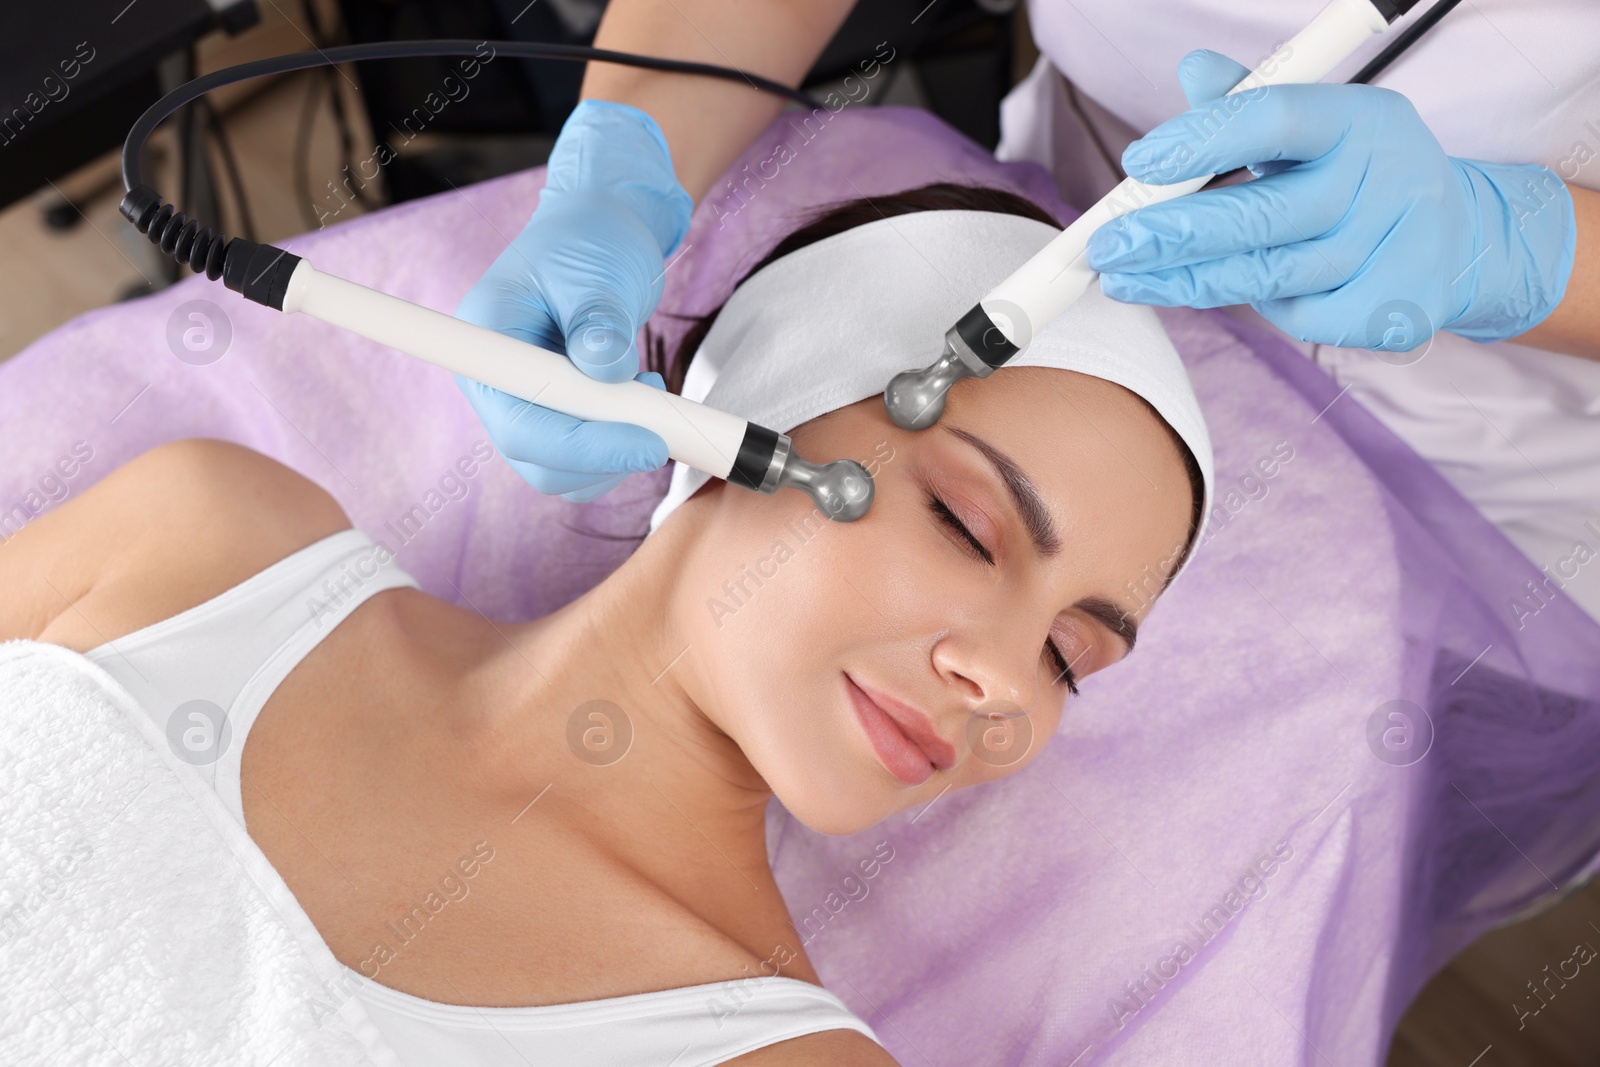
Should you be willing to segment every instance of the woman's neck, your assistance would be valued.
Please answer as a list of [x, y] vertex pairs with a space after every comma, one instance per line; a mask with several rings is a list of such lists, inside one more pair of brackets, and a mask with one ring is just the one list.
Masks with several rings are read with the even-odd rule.
[[774, 974], [819, 983], [766, 859], [765, 811], [772, 794], [740, 749], [694, 697], [708, 688], [696, 674], [715, 658], [683, 649], [670, 608], [694, 600], [673, 586], [680, 581], [683, 546], [668, 543], [665, 531], [651, 538], [599, 586], [551, 615], [525, 624], [499, 623], [429, 596], [397, 594], [389, 600], [400, 640], [386, 653], [395, 664], [394, 684], [418, 714], [403, 746], [389, 745], [383, 757], [389, 770], [413, 776], [415, 789], [452, 798], [451, 815], [504, 843], [505, 854], [567, 878], [574, 887], [604, 885], [605, 898], [637, 900], [639, 913], [611, 917], [623, 925], [661, 912], [662, 902], [681, 908], [686, 920], [660, 932], [655, 949], [687, 958], [712, 952], [729, 978]]
[[651, 537], [600, 585], [551, 615], [527, 624], [489, 624], [483, 660], [465, 678], [473, 719], [474, 749], [481, 759], [485, 786], [529, 794], [546, 789], [538, 803], [578, 804], [615, 835], [614, 847], [673, 862], [703, 854], [721, 867], [720, 877], [738, 876], [756, 886], [771, 884], [765, 849], [765, 809], [772, 792], [734, 741], [697, 702], [695, 694], [707, 690], [695, 676], [711, 662], [677, 635], [671, 607], [689, 523], [679, 522]]

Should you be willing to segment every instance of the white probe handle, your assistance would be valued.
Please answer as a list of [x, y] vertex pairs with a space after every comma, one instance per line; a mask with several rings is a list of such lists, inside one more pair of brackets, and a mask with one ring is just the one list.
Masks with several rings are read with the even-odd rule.
[[[1150, 185], [1128, 177], [980, 301], [981, 307], [1011, 343], [1023, 348], [1033, 335], [1079, 298], [1097, 276], [1084, 262], [1089, 236], [1106, 222], [1148, 204], [1173, 199], [1202, 188], [1214, 174], [1170, 184]], [[1369, 38], [1386, 30], [1388, 23], [1368, 0], [1332, 0], [1309, 24], [1230, 90], [1226, 96], [1269, 84], [1310, 83], [1318, 82]]]
[[666, 441], [670, 457], [719, 478], [726, 478], [735, 465], [748, 421], [636, 381], [605, 383], [589, 378], [565, 356], [315, 269], [302, 258], [291, 276], [282, 305], [283, 312], [301, 312], [544, 407], [586, 420], [632, 423], [654, 431]]

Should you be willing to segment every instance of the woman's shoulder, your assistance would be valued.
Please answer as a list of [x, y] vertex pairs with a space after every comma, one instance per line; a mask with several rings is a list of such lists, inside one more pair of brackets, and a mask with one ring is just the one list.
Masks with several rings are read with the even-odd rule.
[[0, 547], [0, 588], [7, 592], [0, 610], [0, 639], [26, 637], [84, 651], [194, 607], [298, 550], [351, 525], [333, 496], [298, 472], [245, 446], [214, 439], [189, 439], [157, 446], [128, 461], [83, 493], [33, 521]]

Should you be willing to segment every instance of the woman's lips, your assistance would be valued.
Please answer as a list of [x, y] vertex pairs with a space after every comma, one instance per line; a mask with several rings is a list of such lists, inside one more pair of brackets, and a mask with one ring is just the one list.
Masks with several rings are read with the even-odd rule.
[[[935, 765], [923, 748], [913, 741], [904, 728], [846, 673], [844, 677], [851, 705], [881, 763], [897, 778], [909, 785], [920, 785], [931, 776]], [[943, 765], [954, 764], [947, 744], [935, 735], [929, 740]], [[925, 731], [931, 731], [931, 724], [924, 723]]]

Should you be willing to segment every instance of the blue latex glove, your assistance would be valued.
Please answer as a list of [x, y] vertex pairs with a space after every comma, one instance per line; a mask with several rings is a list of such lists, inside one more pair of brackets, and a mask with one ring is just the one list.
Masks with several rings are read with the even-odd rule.
[[[566, 355], [590, 377], [612, 383], [635, 379], [664, 389], [660, 374], [640, 372], [635, 336], [661, 299], [666, 259], [686, 234], [694, 204], [674, 175], [666, 142], [656, 122], [643, 110], [612, 102], [584, 99], [569, 116], [549, 156], [546, 183], [530, 221], [460, 301], [456, 317]], [[499, 450], [526, 481], [539, 491], [579, 502], [596, 499], [633, 472], [657, 469], [668, 460], [666, 443], [655, 432], [627, 423], [585, 421], [532, 404], [457, 374], [456, 379]]]
[[1404, 95], [1368, 85], [1271, 85], [1218, 99], [1249, 70], [1215, 51], [1196, 50], [1179, 63], [1179, 79], [1192, 108], [1129, 145], [1121, 160], [1130, 177], [1158, 185], [1246, 166], [1261, 178], [1140, 208], [1099, 228], [1088, 241], [1088, 266], [1100, 272], [1103, 293], [1120, 301], [1199, 308], [1248, 303], [1285, 332], [1304, 341], [1368, 349], [1410, 350], [1442, 328], [1477, 341], [1506, 340], [1535, 326], [1561, 302], [1577, 248], [1572, 194], [1553, 172], [1542, 166], [1483, 163], [1448, 157]]

